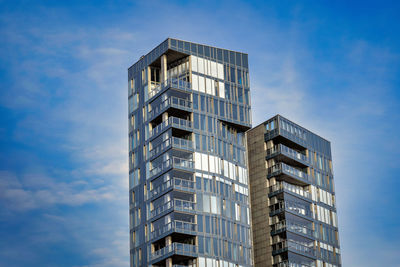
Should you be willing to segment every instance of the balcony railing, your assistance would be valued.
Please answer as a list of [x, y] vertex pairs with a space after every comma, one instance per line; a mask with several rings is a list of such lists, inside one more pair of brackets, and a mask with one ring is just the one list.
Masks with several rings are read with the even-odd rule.
[[303, 244], [290, 240], [286, 240], [275, 244], [274, 254], [278, 254], [284, 251], [288, 250], [292, 250], [303, 253], [304, 254], [315, 257], [315, 250], [313, 247], [309, 247]]
[[169, 126], [175, 126], [173, 127], [188, 129], [188, 130], [192, 129], [192, 123], [191, 121], [175, 117], [169, 117], [168, 120], [165, 121], [156, 126], [150, 133], [150, 137], [158, 135], [160, 133]]
[[151, 82], [151, 85], [149, 93], [149, 99], [153, 97], [163, 90], [164, 89], [168, 87], [173, 87], [182, 90], [186, 91], [190, 91], [191, 89], [191, 85], [190, 83], [180, 79], [174, 78], [169, 78], [164, 82], [160, 83], [156, 82]]
[[314, 230], [304, 225], [290, 221], [284, 220], [286, 221], [281, 221], [273, 225], [272, 226], [272, 233], [275, 233], [282, 230], [288, 230], [297, 233], [309, 236], [310, 237], [314, 237]]
[[160, 112], [168, 108], [169, 107], [173, 107], [181, 109], [190, 109], [192, 106], [192, 102], [182, 98], [174, 97], [176, 96], [171, 96], [164, 100], [161, 104], [156, 107], [153, 108], [149, 113], [148, 118], [151, 119], [158, 115]]
[[186, 255], [184, 254], [192, 255], [196, 253], [197, 253], [197, 246], [188, 244], [178, 243], [172, 243], [172, 244], [163, 248], [152, 253], [151, 257], [151, 261], [164, 256], [171, 253], [174, 254], [181, 254]]
[[271, 211], [271, 215], [274, 216], [274, 215], [282, 212], [287, 211], [293, 212], [306, 217], [310, 219], [314, 217], [312, 211], [308, 209], [304, 206], [298, 203], [290, 201], [281, 201], [277, 203], [272, 205]]
[[295, 267], [299, 266], [304, 267], [315, 267], [315, 265], [310, 265], [302, 263], [300, 264], [302, 265], [292, 262], [290, 262], [286, 260], [287, 261], [280, 262], [276, 264], [272, 265], [275, 267]]
[[282, 163], [277, 163], [277, 164], [273, 166], [268, 169], [268, 174], [272, 175], [276, 173], [277, 172], [281, 172], [291, 176], [298, 179], [298, 180], [310, 182], [310, 178], [309, 178], [308, 174], [298, 169], [281, 162]]
[[189, 159], [185, 159], [177, 157], [172, 157], [172, 159], [169, 159], [163, 162], [159, 165], [150, 170], [150, 177], [152, 177], [166, 170], [171, 167], [178, 168], [182, 168], [187, 170], [189, 169], [193, 169], [194, 164], [193, 160]]
[[[192, 150], [193, 148], [193, 141], [175, 137], [173, 137], [167, 139], [157, 146], [151, 150], [149, 152], [147, 157], [148, 159], [151, 158], [156, 155], [160, 154], [160, 152], [164, 150], [168, 147], [172, 145], [172, 147], [182, 149], [188, 150]], [[172, 138], [172, 143], [171, 141]]]
[[301, 153], [282, 144], [277, 144], [279, 145], [275, 145], [273, 148], [267, 149], [267, 156], [270, 156], [275, 154], [280, 153], [284, 154], [290, 157], [304, 162], [308, 162], [308, 157], [302, 153]]
[[159, 195], [165, 192], [171, 188], [174, 188], [184, 190], [189, 190], [194, 189], [194, 185], [195, 185], [194, 181], [184, 179], [175, 177], [158, 186], [149, 192], [149, 198]]
[[196, 202], [195, 204], [195, 202], [178, 199], [173, 199], [152, 210], [150, 213], [150, 216], [151, 218], [156, 216], [164, 212], [173, 208], [177, 210], [186, 211], [191, 211], [195, 209]]
[[286, 190], [291, 192], [308, 199], [311, 199], [311, 195], [310, 192], [307, 191], [302, 188], [302, 187], [290, 184], [283, 181], [284, 182], [280, 182], [274, 185], [269, 188], [269, 192], [272, 193], [277, 191]]
[[194, 223], [176, 220], [175, 220], [151, 232], [150, 237], [152, 239], [162, 235], [170, 231], [184, 232], [188, 232], [191, 233], [197, 231], [197, 225]]

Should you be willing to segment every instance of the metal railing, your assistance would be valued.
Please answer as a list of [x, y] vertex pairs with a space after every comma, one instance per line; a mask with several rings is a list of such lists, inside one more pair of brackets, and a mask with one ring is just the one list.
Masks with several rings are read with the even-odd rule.
[[151, 255], [151, 259], [153, 260], [166, 255], [172, 252], [177, 253], [183, 254], [187, 253], [192, 254], [197, 253], [197, 246], [188, 244], [180, 243], [172, 243], [172, 244], [154, 252]]
[[[192, 150], [193, 148], [193, 141], [185, 139], [174, 137], [167, 139], [151, 150], [149, 152], [147, 155], [147, 157], [148, 159], [158, 154], [162, 151], [168, 147], [172, 144], [172, 147], [189, 150]], [[172, 143], [171, 141], [172, 138]]]
[[172, 157], [172, 158], [167, 160], [163, 162], [159, 165], [155, 167], [150, 170], [150, 175], [151, 177], [156, 175], [171, 167], [181, 168], [188, 169], [193, 169], [194, 164], [193, 160], [176, 157]]
[[181, 128], [190, 129], [192, 128], [192, 123], [191, 121], [175, 117], [169, 117], [168, 120], [165, 121], [156, 126], [150, 133], [150, 137], [157, 135], [170, 125], [173, 126]]
[[306, 235], [312, 237], [314, 237], [314, 230], [309, 227], [306, 226], [292, 221], [288, 221], [284, 220], [286, 221], [281, 221], [271, 226], [272, 230], [272, 232], [276, 232], [282, 230], [289, 230], [298, 233]]
[[151, 218], [156, 216], [170, 209], [174, 208], [178, 210], [187, 211], [191, 211], [195, 209], [195, 207], [196, 203], [191, 201], [184, 200], [178, 199], [175, 199], [171, 200], [154, 209], [150, 212], [150, 216]]
[[300, 264], [302, 265], [292, 262], [290, 262], [286, 260], [287, 261], [280, 262], [276, 264], [272, 265], [275, 267], [299, 267], [297, 266], [306, 267], [313, 267], [313, 266], [315, 267], [315, 265], [310, 265], [302, 263]]
[[313, 247], [309, 247], [303, 244], [290, 240], [287, 240], [274, 244], [276, 253], [279, 253], [287, 249], [290, 250], [294, 250], [305, 254], [310, 255], [315, 257], [315, 250]]
[[311, 210], [307, 209], [302, 205], [298, 203], [291, 201], [286, 201], [288, 200], [284, 201], [281, 201], [277, 203], [272, 205], [271, 212], [272, 214], [276, 214], [285, 211], [289, 211], [311, 218], [315, 218], [313, 217], [313, 213]]
[[281, 171], [286, 173], [297, 178], [300, 178], [300, 180], [305, 180], [309, 181], [309, 177], [308, 174], [294, 167], [288, 165], [284, 163], [280, 162], [269, 168], [268, 169], [268, 174], [273, 174], [273, 173]]
[[192, 102], [188, 100], [182, 98], [174, 97], [176, 96], [171, 96], [166, 99], [160, 104], [156, 107], [153, 108], [149, 113], [148, 118], [151, 119], [161, 112], [163, 110], [170, 106], [173, 107], [186, 109], [190, 109], [192, 106]]
[[175, 177], [173, 177], [173, 178], [163, 183], [155, 188], [149, 192], [149, 198], [159, 195], [173, 187], [173, 188], [182, 189], [194, 189], [195, 183], [194, 181], [184, 179]]
[[163, 90], [164, 89], [168, 87], [174, 87], [178, 89], [186, 91], [190, 91], [191, 89], [191, 83], [185, 81], [180, 79], [174, 78], [170, 78], [165, 81], [161, 83], [155, 82], [151, 82], [151, 84], [149, 94], [149, 99], [153, 97]]
[[161, 227], [156, 229], [150, 233], [150, 238], [152, 239], [157, 237], [172, 230], [174, 230], [179, 231], [179, 230], [187, 232], [193, 232], [197, 231], [197, 224], [183, 221], [175, 220]]
[[293, 158], [306, 162], [308, 162], [308, 157], [302, 153], [301, 153], [282, 144], [279, 144], [269, 149], [267, 149], [267, 154], [268, 156], [272, 155], [276, 153], [281, 153]]
[[284, 182], [280, 182], [272, 186], [270, 186], [269, 191], [271, 193], [282, 190], [286, 190], [294, 193], [298, 195], [306, 198], [311, 199], [311, 196], [310, 192], [307, 191], [302, 188], [302, 187], [290, 184], [283, 181]]

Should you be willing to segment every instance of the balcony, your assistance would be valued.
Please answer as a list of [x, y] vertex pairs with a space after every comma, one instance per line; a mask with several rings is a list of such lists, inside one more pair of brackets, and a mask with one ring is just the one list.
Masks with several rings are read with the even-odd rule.
[[148, 115], [148, 119], [151, 120], [170, 108], [176, 108], [182, 110], [191, 111], [192, 106], [192, 102], [189, 101], [182, 98], [179, 98], [174, 96], [170, 96], [165, 100], [158, 106], [154, 108], [150, 111]]
[[278, 144], [273, 147], [274, 148], [267, 149], [267, 154], [266, 158], [268, 159], [279, 156], [281, 158], [287, 160], [290, 164], [297, 165], [302, 166], [300, 167], [305, 167], [309, 166], [309, 159], [306, 155], [286, 146], [282, 144]]
[[308, 176], [308, 174], [298, 169], [288, 165], [282, 162], [281, 162], [269, 168], [268, 169], [268, 173], [267, 178], [276, 177], [281, 177], [288, 180], [288, 182], [301, 185], [307, 185], [311, 183], [311, 177]]
[[149, 199], [163, 194], [169, 191], [169, 190], [176, 189], [184, 191], [188, 191], [192, 192], [193, 191], [195, 186], [195, 182], [194, 181], [173, 177], [173, 178], [167, 181], [155, 188], [149, 192]]
[[175, 168], [187, 171], [189, 171], [193, 172], [194, 163], [193, 160], [176, 157], [172, 157], [172, 158], [167, 160], [163, 162], [159, 165], [150, 170], [150, 177], [153, 177], [162, 173], [166, 171], [171, 168]]
[[147, 153], [147, 158], [150, 159], [158, 155], [172, 147], [173, 148], [190, 151], [193, 151], [193, 141], [180, 138], [176, 137], [172, 137], [164, 141], [156, 147], [149, 151], [148, 155]]
[[311, 201], [311, 196], [310, 192], [306, 191], [302, 187], [290, 184], [283, 181], [269, 187], [269, 197], [276, 195], [282, 192], [286, 192], [292, 194], [294, 194], [299, 197], [306, 200]]
[[[287, 261], [280, 262], [272, 265], [275, 267], [292, 267], [297, 265], [293, 265], [297, 263], [290, 262], [286, 260]], [[307, 263], [307, 265], [303, 263], [300, 263], [302, 264], [297, 266], [306, 267], [315, 267], [315, 265], [308, 265]]]
[[308, 237], [314, 238], [314, 230], [304, 225], [290, 221], [284, 220], [286, 221], [281, 221], [271, 226], [272, 230], [271, 231], [271, 235], [275, 235], [285, 231], [288, 231]]
[[191, 84], [188, 82], [175, 78], [169, 78], [164, 82], [161, 83], [157, 82], [151, 82], [149, 94], [149, 100], [160, 93], [160, 92], [164, 91], [169, 88], [175, 88], [182, 91], [186, 91], [191, 92]]
[[192, 123], [191, 121], [175, 117], [169, 117], [168, 120], [167, 120], [163, 122], [158, 125], [150, 132], [149, 137], [150, 138], [157, 136], [169, 127], [174, 127], [185, 131], [189, 131], [189, 132], [193, 131]]
[[151, 260], [154, 263], [163, 259], [163, 258], [167, 258], [175, 254], [179, 255], [192, 257], [196, 257], [197, 251], [198, 251], [197, 246], [188, 244], [180, 243], [172, 243], [172, 244], [154, 252], [151, 255]]
[[271, 217], [283, 212], [290, 212], [301, 217], [305, 218], [309, 220], [313, 220], [314, 217], [312, 211], [308, 209], [304, 206], [299, 203], [288, 201], [279, 201], [278, 203], [271, 205], [270, 211], [270, 215]]
[[175, 220], [160, 228], [156, 229], [150, 233], [150, 239], [155, 239], [168, 235], [173, 232], [177, 232], [187, 234], [195, 235], [197, 230], [197, 224], [189, 222]]
[[315, 248], [306, 246], [303, 244], [289, 240], [284, 240], [284, 241], [274, 244], [273, 245], [273, 249], [272, 253], [274, 256], [281, 253], [288, 251], [292, 251], [300, 254], [306, 256], [314, 258], [316, 257], [316, 254], [314, 249]]
[[190, 212], [191, 211], [195, 210], [195, 206], [196, 204], [195, 202], [178, 199], [173, 199], [152, 210], [150, 213], [150, 218], [151, 218], [155, 217], [167, 211], [173, 210]]

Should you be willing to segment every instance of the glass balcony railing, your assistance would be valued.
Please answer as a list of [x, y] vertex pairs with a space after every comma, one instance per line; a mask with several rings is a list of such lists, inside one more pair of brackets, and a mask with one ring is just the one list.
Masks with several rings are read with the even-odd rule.
[[158, 106], [153, 108], [149, 113], [148, 118], [151, 119], [155, 117], [160, 114], [160, 112], [168, 108], [169, 107], [173, 107], [181, 109], [190, 109], [192, 106], [192, 102], [182, 98], [174, 97], [176, 96], [173, 96], [169, 97], [165, 100], [159, 105]]
[[275, 233], [284, 230], [288, 230], [297, 233], [309, 236], [310, 237], [314, 237], [314, 230], [307, 226], [291, 221], [284, 220], [286, 221], [281, 221], [271, 226], [272, 230], [272, 233]]
[[307, 206], [300, 203], [289, 201], [281, 201], [277, 203], [272, 205], [271, 206], [271, 215], [274, 216], [274, 215], [285, 211], [289, 211], [310, 218], [314, 218], [313, 213]]
[[168, 120], [165, 121], [156, 126], [150, 133], [150, 137], [156, 136], [169, 126], [177, 127], [178, 128], [182, 128], [188, 130], [192, 129], [192, 123], [191, 121], [175, 117], [169, 117]]
[[175, 220], [151, 232], [150, 237], [152, 239], [160, 236], [170, 231], [184, 232], [188, 232], [192, 233], [197, 231], [197, 225], [194, 223], [176, 220]]
[[[172, 147], [182, 149], [188, 150], [192, 150], [193, 148], [193, 141], [175, 137], [173, 137], [167, 139], [157, 146], [148, 152], [147, 157], [148, 159], [151, 158], [156, 155], [160, 154], [160, 152], [164, 150], [168, 147], [172, 145]], [[172, 138], [172, 142], [171, 140]]]
[[275, 253], [273, 254], [278, 254], [284, 251], [288, 250], [292, 250], [303, 253], [304, 254], [315, 257], [315, 250], [313, 247], [309, 247], [301, 243], [290, 240], [286, 240], [281, 242], [280, 242], [273, 245], [275, 248], [273, 252]]
[[149, 192], [149, 198], [159, 195], [163, 193], [172, 188], [174, 188], [182, 190], [190, 190], [194, 189], [195, 183], [194, 181], [174, 177], [158, 186]]
[[169, 87], [173, 87], [182, 90], [186, 91], [190, 91], [191, 89], [191, 83], [185, 81], [180, 79], [174, 78], [170, 78], [163, 82], [162, 83], [156, 82], [151, 82], [149, 94], [149, 99], [153, 97], [163, 90], [164, 89]]
[[307, 191], [302, 188], [302, 187], [290, 184], [283, 181], [284, 182], [280, 182], [274, 185], [269, 188], [269, 192], [271, 193], [279, 191], [289, 191], [305, 198], [310, 199], [311, 199], [311, 195], [310, 192]]
[[193, 141], [185, 139], [174, 137], [172, 137], [172, 143], [173, 147], [174, 147], [187, 150], [192, 150], [194, 146], [193, 145]]
[[197, 246], [188, 244], [180, 243], [172, 243], [172, 244], [163, 248], [152, 253], [151, 257], [151, 261], [164, 256], [171, 253], [174, 254], [181, 254], [185, 255], [186, 254], [191, 255], [197, 253]]
[[171, 200], [154, 209], [150, 212], [150, 216], [151, 218], [156, 216], [164, 212], [173, 208], [177, 210], [186, 211], [191, 211], [195, 209], [196, 202], [195, 204], [195, 202], [178, 199], [174, 199], [172, 200]]
[[298, 169], [281, 162], [282, 163], [277, 163], [277, 164], [269, 168], [268, 169], [268, 174], [271, 175], [275, 174], [277, 172], [281, 172], [298, 179], [302, 181], [305, 181], [310, 182], [310, 178], [309, 178], [308, 174]]
[[280, 262], [276, 264], [272, 265], [275, 267], [300, 267], [298, 266], [305, 267], [315, 267], [315, 265], [310, 265], [302, 263], [300, 264], [294, 262], [290, 262], [286, 260], [287, 261]]
[[301, 153], [282, 144], [277, 144], [279, 145], [275, 145], [273, 148], [267, 149], [267, 156], [271, 156], [275, 154], [281, 153], [291, 158], [302, 161], [303, 162], [308, 162], [308, 158], [305, 154]]
[[153, 167], [150, 171], [150, 176], [152, 177], [170, 168], [170, 167], [179, 168], [187, 170], [189, 169], [193, 169], [194, 164], [193, 160], [176, 157], [172, 157], [172, 158], [165, 161], [155, 167]]

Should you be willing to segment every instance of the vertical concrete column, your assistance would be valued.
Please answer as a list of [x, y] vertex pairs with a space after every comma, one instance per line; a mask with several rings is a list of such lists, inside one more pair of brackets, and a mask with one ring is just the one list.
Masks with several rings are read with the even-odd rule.
[[165, 245], [168, 246], [172, 244], [172, 237], [171, 236], [167, 236], [165, 240]]
[[167, 258], [166, 261], [166, 267], [172, 267], [172, 258]]
[[[171, 245], [172, 243], [172, 238], [171, 236], [167, 236], [165, 240], [165, 245], [166, 247]], [[166, 267], [172, 267], [172, 258], [168, 258], [167, 260], [166, 258]]]
[[166, 112], [165, 111], [162, 115], [162, 121], [164, 122], [168, 121], [168, 113]]
[[189, 56], [189, 82], [192, 83], [192, 56]]
[[161, 56], [161, 83], [165, 82], [167, 79], [167, 57], [165, 54]]

